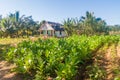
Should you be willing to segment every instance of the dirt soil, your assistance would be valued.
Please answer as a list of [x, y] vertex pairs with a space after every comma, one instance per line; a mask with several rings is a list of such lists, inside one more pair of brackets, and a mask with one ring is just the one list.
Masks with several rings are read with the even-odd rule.
[[14, 68], [15, 68], [15, 65], [8, 63], [7, 61], [1, 60], [0, 63], [0, 80], [23, 80], [22, 77], [14, 72], [10, 71]]
[[[120, 78], [120, 67], [119, 69], [120, 63], [120, 44], [113, 44], [106, 46], [99, 50], [96, 55], [94, 61], [95, 59], [94, 63], [96, 63], [99, 67], [105, 71], [105, 76], [104, 80], [113, 80], [117, 77], [118, 78]], [[115, 71], [118, 71], [116, 74]]]

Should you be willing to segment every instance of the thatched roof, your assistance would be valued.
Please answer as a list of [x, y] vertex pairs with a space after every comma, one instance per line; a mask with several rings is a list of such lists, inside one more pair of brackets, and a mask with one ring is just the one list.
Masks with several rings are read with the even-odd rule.
[[47, 23], [43, 24], [42, 24], [39, 30], [54, 30], [51, 25], [50, 25]]
[[63, 25], [59, 23], [52, 22], [48, 21], [46, 21], [41, 25], [39, 30], [51, 30], [60, 31], [64, 31]]

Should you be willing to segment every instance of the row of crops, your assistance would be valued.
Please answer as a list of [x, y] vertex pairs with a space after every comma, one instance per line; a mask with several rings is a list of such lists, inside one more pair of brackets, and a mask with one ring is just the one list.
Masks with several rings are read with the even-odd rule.
[[16, 70], [19, 73], [34, 73], [35, 75], [35, 80], [45, 80], [49, 77], [50, 77], [56, 80], [74, 80], [75, 77], [78, 72], [78, 68], [81, 67], [81, 64], [84, 64], [86, 60], [88, 60], [92, 58], [93, 52], [94, 51], [105, 44], [106, 43], [111, 43], [120, 41], [120, 37], [118, 36], [89, 36], [91, 37], [85, 36], [77, 36], [76, 35], [66, 38], [58, 39], [54, 38], [44, 39], [39, 39], [35, 41], [27, 40], [29, 41], [24, 41], [18, 44], [17, 47], [11, 47], [8, 51], [6, 57], [6, 59], [15, 63], [17, 67]]

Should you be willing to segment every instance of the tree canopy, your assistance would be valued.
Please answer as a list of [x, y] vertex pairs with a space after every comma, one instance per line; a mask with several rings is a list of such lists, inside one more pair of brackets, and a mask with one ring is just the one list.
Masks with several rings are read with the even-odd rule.
[[84, 34], [88, 35], [99, 34], [107, 34], [108, 32], [108, 28], [106, 22], [100, 18], [95, 17], [94, 14], [95, 13], [91, 13], [87, 11], [86, 14], [86, 16], [81, 16], [81, 18], [69, 18], [66, 20], [64, 20], [64, 24], [63, 22], [66, 32], [67, 30], [68, 35], [77, 34]]
[[[82, 35], [80, 34], [92, 35], [96, 35], [107, 34], [112, 31], [113, 32], [117, 32], [115, 31], [119, 32], [120, 30], [120, 25], [109, 26], [102, 18], [94, 16], [94, 13], [93, 12], [89, 12], [87, 11], [85, 16], [81, 16], [80, 18], [69, 18], [63, 21], [64, 28], [69, 37], [69, 35], [71, 35], [75, 34]], [[31, 17], [33, 16], [29, 16], [21, 15], [20, 17], [19, 11], [14, 12], [16, 13], [9, 13], [9, 15], [7, 15], [7, 17], [2, 18], [2, 15], [0, 15], [0, 37], [26, 37], [24, 36], [28, 37], [30, 36], [37, 35], [39, 33], [38, 30], [40, 26], [40, 25], [44, 23], [44, 20], [39, 23], [38, 21], [33, 21], [35, 20]]]
[[14, 12], [16, 13], [10, 13], [7, 17], [3, 18], [0, 19], [0, 36], [3, 37], [9, 37], [7, 36], [13, 37], [28, 36], [33, 35], [37, 33], [37, 28], [39, 27], [39, 23], [38, 22], [33, 20], [32, 17], [33, 16], [27, 16], [23, 15], [21, 16], [19, 15], [19, 11]]

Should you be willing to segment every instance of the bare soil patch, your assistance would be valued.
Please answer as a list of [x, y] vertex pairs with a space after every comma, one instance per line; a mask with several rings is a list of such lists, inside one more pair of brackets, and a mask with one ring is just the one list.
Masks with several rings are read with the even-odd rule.
[[14, 66], [16, 65], [6, 62], [8, 61], [1, 60], [0, 63], [0, 80], [23, 80], [21, 75], [19, 75], [15, 72], [12, 72], [11, 70], [16, 67]]
[[98, 64], [96, 65], [100, 68], [98, 69], [104, 70], [104, 74], [106, 75], [102, 75], [105, 77], [101, 79], [104, 80], [113, 80], [117, 77], [118, 78], [120, 78], [120, 67], [119, 69], [120, 63], [120, 44], [116, 43], [118, 44], [105, 45], [107, 46], [102, 47], [102, 49], [98, 50], [95, 57], [94, 56], [94, 60], [93, 65]]

